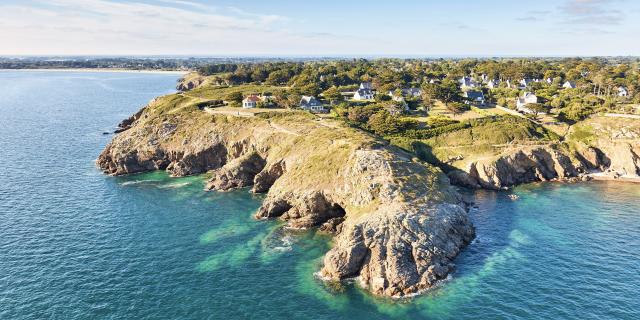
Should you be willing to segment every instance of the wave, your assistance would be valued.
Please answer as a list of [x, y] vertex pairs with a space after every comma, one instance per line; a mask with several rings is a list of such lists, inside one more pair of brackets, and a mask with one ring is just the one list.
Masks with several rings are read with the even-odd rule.
[[137, 180], [133, 181], [129, 181], [123, 182], [119, 185], [123, 186], [134, 185], [145, 183], [150, 183], [159, 182], [156, 180]]
[[173, 183], [159, 186], [159, 188], [166, 189], [171, 189], [180, 188], [186, 186], [190, 184], [190, 182], [183, 182], [179, 183]]

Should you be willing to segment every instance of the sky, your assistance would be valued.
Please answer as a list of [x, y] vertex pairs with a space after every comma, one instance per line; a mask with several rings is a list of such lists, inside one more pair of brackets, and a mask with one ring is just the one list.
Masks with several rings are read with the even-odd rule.
[[634, 0], [444, 0], [389, 0], [385, 1], [335, 0], [306, 1], [264, 0], [154, 0], [0, 0], [0, 55], [172, 55], [205, 56], [439, 56], [583, 56], [640, 55], [640, 1]]

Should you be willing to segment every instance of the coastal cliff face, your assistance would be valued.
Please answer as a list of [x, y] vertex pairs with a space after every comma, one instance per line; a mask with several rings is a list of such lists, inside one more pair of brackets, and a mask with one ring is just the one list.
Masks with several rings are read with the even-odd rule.
[[627, 179], [636, 180], [640, 178], [640, 120], [602, 117], [594, 117], [573, 126], [563, 141], [534, 145], [515, 143], [492, 149], [493, 154], [468, 152], [460, 155], [448, 164], [450, 168], [447, 173], [453, 183], [474, 188], [499, 189], [530, 182], [557, 180], [569, 180], [599, 178], [604, 179]]
[[541, 181], [546, 181], [576, 177], [582, 170], [582, 166], [572, 161], [572, 159], [561, 151], [551, 146], [529, 147], [511, 147], [495, 157], [473, 160], [465, 167], [450, 171], [448, 174], [453, 183], [474, 188], [499, 189], [520, 184]]
[[474, 231], [459, 196], [451, 187], [447, 178], [439, 169], [415, 160], [412, 155], [364, 133], [330, 120], [320, 120], [309, 114], [300, 112], [273, 112], [247, 117], [209, 114], [198, 109], [193, 98], [178, 94], [156, 99], [130, 120], [99, 156], [97, 164], [106, 174], [119, 175], [155, 170], [167, 170], [171, 175], [182, 176], [203, 173], [210, 175], [206, 189], [222, 191], [250, 187], [252, 192], [268, 194], [255, 216], [260, 219], [275, 218], [285, 220], [291, 228], [319, 227], [323, 231], [335, 234], [334, 245], [326, 255], [320, 275], [329, 281], [357, 277], [363, 287], [378, 295], [398, 297], [416, 293], [429, 288], [453, 270], [453, 261], [461, 249], [473, 239]]
[[187, 91], [192, 90], [204, 84], [207, 78], [198, 74], [198, 73], [193, 72], [188, 74], [187, 74], [178, 80], [178, 84], [176, 85], [176, 89], [180, 91]]

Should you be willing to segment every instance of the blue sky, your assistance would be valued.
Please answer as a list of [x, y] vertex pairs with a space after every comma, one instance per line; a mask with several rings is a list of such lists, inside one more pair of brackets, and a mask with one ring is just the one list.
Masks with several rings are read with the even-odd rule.
[[319, 1], [289, 1], [279, 0], [261, 1], [171, 0], [1, 0], [0, 8], [0, 55], [37, 55], [56, 54], [75, 55], [268, 55], [307, 56], [331, 55], [366, 56], [509, 56], [640, 55], [640, 42], [636, 38], [640, 31], [640, 0], [555, 0], [519, 1], [508, 0], [386, 1], [329, 0]]

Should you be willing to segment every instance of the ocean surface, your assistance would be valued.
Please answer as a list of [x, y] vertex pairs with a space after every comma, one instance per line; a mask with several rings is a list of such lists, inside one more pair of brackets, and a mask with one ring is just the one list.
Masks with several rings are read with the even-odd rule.
[[202, 177], [170, 178], [161, 172], [122, 177], [103, 176], [93, 162], [111, 138], [114, 126], [156, 96], [172, 92], [177, 76], [162, 74], [38, 72], [0, 72], [0, 82], [0, 319], [437, 319], [640, 319], [640, 185], [604, 183], [526, 185], [509, 192], [463, 191], [477, 203], [471, 214], [479, 237], [457, 258], [457, 271], [439, 287], [416, 299], [392, 300], [374, 298], [352, 284], [339, 287], [327, 287], [313, 277], [330, 245], [329, 239], [313, 232], [288, 232], [276, 221], [254, 221], [252, 215], [262, 200], [244, 190], [227, 193], [203, 192]]

